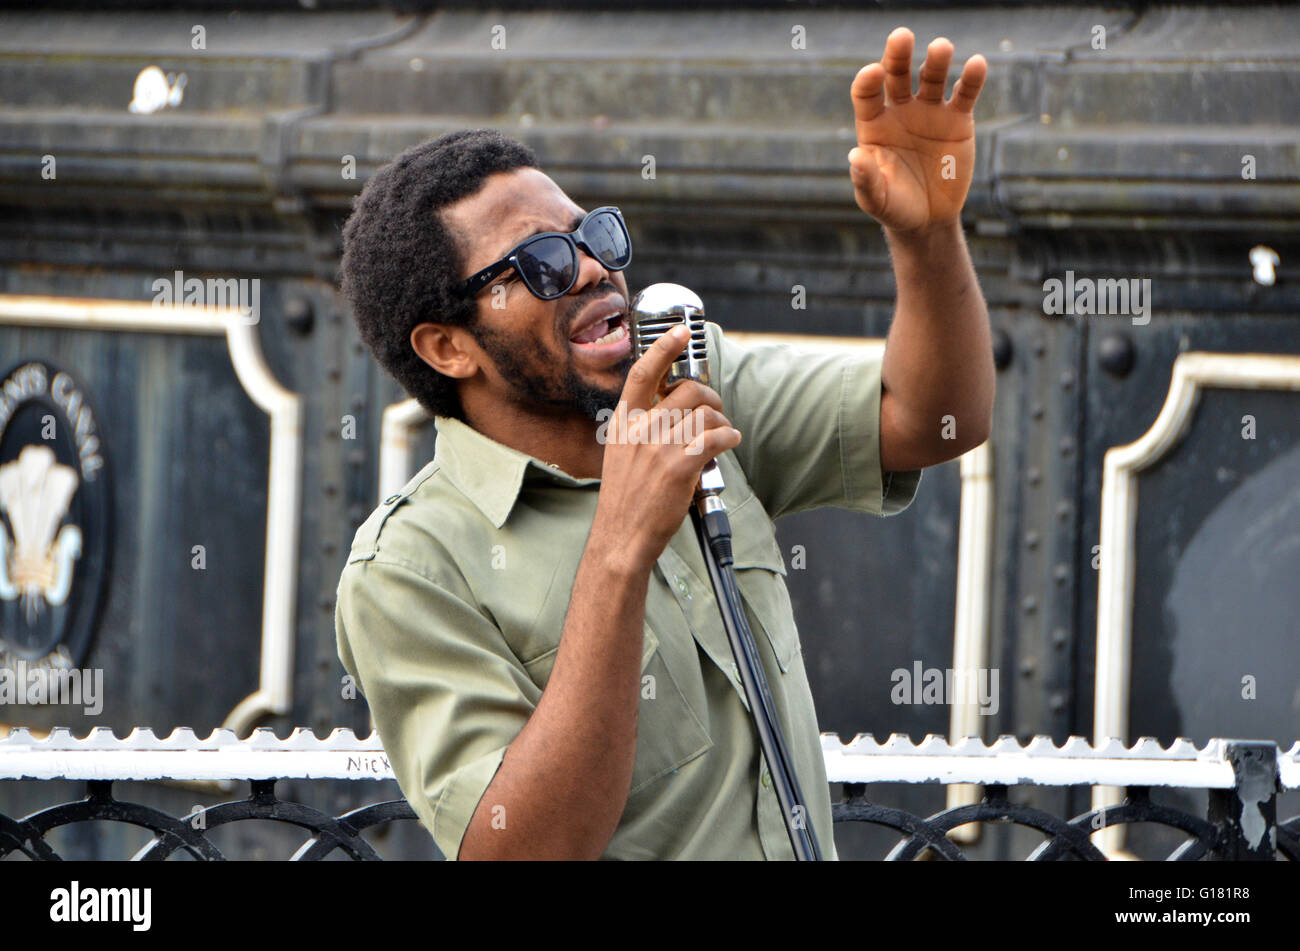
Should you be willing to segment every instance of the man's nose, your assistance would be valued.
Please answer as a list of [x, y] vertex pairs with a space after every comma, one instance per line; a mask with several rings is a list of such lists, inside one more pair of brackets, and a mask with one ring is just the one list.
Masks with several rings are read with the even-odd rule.
[[588, 286], [598, 286], [603, 282], [609, 282], [611, 271], [594, 255], [586, 247], [578, 246], [578, 275], [575, 284], [569, 293], [574, 294], [579, 293]]

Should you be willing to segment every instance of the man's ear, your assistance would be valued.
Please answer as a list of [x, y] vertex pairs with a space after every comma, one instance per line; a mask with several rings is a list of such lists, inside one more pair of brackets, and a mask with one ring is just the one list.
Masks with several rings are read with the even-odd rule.
[[478, 350], [473, 341], [472, 335], [465, 329], [432, 323], [421, 323], [412, 330], [410, 342], [417, 355], [440, 374], [457, 379], [467, 379], [475, 374], [479, 367], [477, 359]]

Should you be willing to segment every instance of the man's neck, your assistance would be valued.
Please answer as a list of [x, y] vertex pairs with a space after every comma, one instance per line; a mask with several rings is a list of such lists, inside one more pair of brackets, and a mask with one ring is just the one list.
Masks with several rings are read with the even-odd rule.
[[495, 441], [554, 466], [576, 478], [600, 478], [602, 470], [604, 447], [596, 441], [597, 422], [574, 413], [541, 416], [516, 406], [498, 404], [488, 409], [465, 406], [467, 425]]

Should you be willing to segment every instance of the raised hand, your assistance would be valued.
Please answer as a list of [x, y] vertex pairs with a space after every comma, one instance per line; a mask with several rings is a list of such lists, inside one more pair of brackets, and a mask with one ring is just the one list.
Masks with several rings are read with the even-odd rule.
[[913, 231], [957, 220], [971, 184], [975, 151], [973, 109], [987, 74], [987, 62], [978, 53], [966, 61], [949, 101], [942, 98], [954, 47], [945, 37], [932, 40], [919, 73], [919, 87], [913, 96], [911, 66], [915, 36], [902, 26], [888, 36], [882, 61], [860, 69], [851, 86], [858, 146], [849, 152], [850, 174], [858, 206], [888, 228], [900, 231]]

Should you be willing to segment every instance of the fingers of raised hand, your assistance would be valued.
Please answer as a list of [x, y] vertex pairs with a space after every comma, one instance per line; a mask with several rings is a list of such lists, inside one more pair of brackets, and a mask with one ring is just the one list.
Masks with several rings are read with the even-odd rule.
[[943, 36], [932, 41], [927, 48], [927, 54], [919, 72], [919, 83], [916, 98], [921, 101], [933, 103], [941, 103], [949, 68], [954, 51], [953, 44]]
[[[867, 123], [878, 117], [884, 110], [884, 86], [886, 75], [884, 67], [879, 62], [863, 67], [857, 74], [851, 86], [851, 98], [857, 123]], [[858, 127], [858, 139], [862, 140], [862, 129]]]
[[960, 77], [955, 85], [952, 95], [947, 104], [954, 110], [965, 113], [971, 113], [987, 76], [987, 62], [981, 54], [975, 54], [966, 61]]
[[887, 39], [885, 51], [881, 61], [885, 72], [885, 89], [890, 103], [903, 104], [910, 100], [912, 83], [911, 68], [914, 44], [914, 36], [910, 30], [904, 27], [900, 27], [891, 32]]

